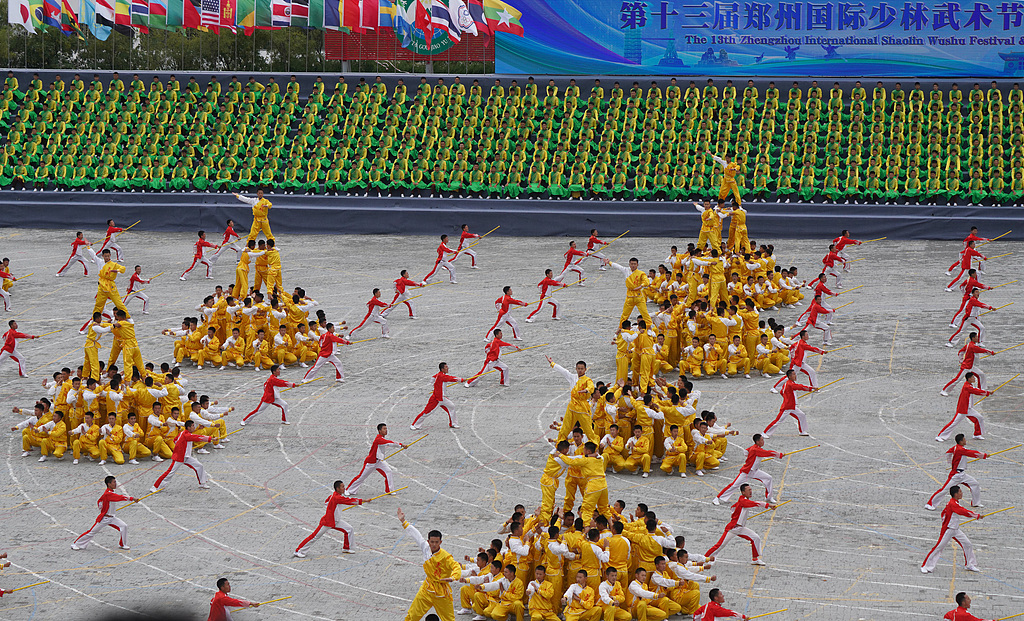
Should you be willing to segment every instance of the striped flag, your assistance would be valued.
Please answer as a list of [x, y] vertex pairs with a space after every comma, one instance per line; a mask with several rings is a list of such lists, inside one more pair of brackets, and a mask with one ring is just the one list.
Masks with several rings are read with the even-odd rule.
[[292, 5], [291, 0], [272, 0], [272, 13], [271, 28], [278, 28], [289, 27], [291, 24], [291, 13]]
[[130, 8], [131, 14], [131, 22], [133, 25], [145, 27], [148, 29], [150, 18], [150, 5], [148, 0], [131, 0]]
[[220, 18], [219, 23], [221, 28], [226, 28], [235, 34], [236, 30], [236, 0], [221, 0], [220, 5]]
[[219, 33], [220, 21], [220, 0], [201, 0], [200, 13], [200, 25], [207, 28], [216, 33]]
[[431, 21], [435, 30], [442, 30], [448, 33], [449, 37], [458, 43], [461, 39], [460, 35], [461, 31], [452, 17], [447, 6], [440, 0], [432, 0], [430, 9]]
[[482, 0], [466, 0], [467, 7], [480, 34], [491, 35], [492, 33], [487, 21], [485, 14]]
[[359, 0], [358, 4], [360, 12], [360, 25], [363, 30], [373, 30], [379, 25], [380, 15], [380, 6], [378, 0]]
[[309, 26], [309, 0], [291, 0], [290, 25], [293, 26], [305, 28]]

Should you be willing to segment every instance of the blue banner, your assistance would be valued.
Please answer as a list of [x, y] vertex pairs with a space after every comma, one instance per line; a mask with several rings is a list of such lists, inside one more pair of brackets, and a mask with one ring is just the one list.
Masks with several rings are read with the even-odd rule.
[[1024, 74], [1024, 0], [929, 0], [922, 2], [901, 2], [890, 0], [850, 0], [846, 2], [673, 0], [518, 0], [515, 4], [522, 14], [523, 37], [497, 37], [496, 71], [506, 73], [603, 74], [692, 74], [722, 76], [851, 76], [1001, 77]]

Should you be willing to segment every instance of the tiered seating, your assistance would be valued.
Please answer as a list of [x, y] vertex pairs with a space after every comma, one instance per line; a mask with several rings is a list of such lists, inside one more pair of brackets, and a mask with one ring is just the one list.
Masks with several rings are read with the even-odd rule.
[[299, 83], [212, 81], [203, 88], [196, 81], [110, 82], [43, 84], [35, 78], [24, 92], [10, 76], [0, 99], [0, 121], [8, 136], [0, 161], [0, 187], [121, 191], [248, 191], [258, 187], [284, 192], [576, 199], [690, 200], [717, 193], [721, 173], [710, 154], [728, 155], [742, 166], [738, 180], [747, 197], [757, 200], [1020, 204], [1024, 198], [1024, 91], [974, 88], [970, 91], [887, 88], [880, 83], [872, 90], [792, 86], [784, 96], [772, 83], [763, 94], [751, 84], [739, 92], [730, 83], [720, 90], [710, 79], [705, 87], [634, 83], [627, 93], [616, 83], [606, 92], [598, 82], [585, 94], [574, 82], [562, 90], [553, 83], [500, 86], [421, 84], [412, 92], [401, 81], [391, 90], [381, 81], [350, 86], [342, 77], [332, 88], [318, 78], [311, 92], [300, 94]]

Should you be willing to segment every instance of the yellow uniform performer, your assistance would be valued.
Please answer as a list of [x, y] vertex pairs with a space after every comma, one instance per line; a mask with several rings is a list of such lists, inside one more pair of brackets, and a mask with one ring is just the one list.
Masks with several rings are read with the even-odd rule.
[[726, 368], [726, 358], [724, 354], [722, 346], [718, 343], [709, 343], [704, 346], [704, 372], [709, 376], [716, 375], [724, 372]]
[[266, 251], [258, 251], [245, 247], [240, 254], [238, 262], [236, 266], [236, 279], [233, 294], [236, 299], [242, 300], [249, 291], [249, 284], [250, 260], [254, 257], [261, 257]]
[[124, 449], [128, 452], [129, 460], [134, 460], [137, 456], [145, 458], [152, 456], [152, 451], [145, 445], [144, 440], [146, 435], [137, 422], [133, 424], [129, 420], [129, 423], [123, 427], [125, 434]]
[[[625, 601], [625, 592], [623, 586], [617, 581], [610, 586], [605, 580], [599, 588], [599, 601], [602, 612], [601, 617], [602, 621], [628, 621], [632, 618], [631, 613], [621, 607]], [[626, 572], [625, 566], [622, 572], [617, 572], [620, 574]], [[610, 565], [608, 566], [617, 568], [620, 566]]]
[[615, 263], [610, 264], [620, 270], [625, 276], [626, 295], [619, 323], [628, 320], [634, 309], [638, 310], [648, 326], [653, 325], [650, 315], [647, 309], [646, 302], [643, 292], [649, 284], [649, 278], [644, 272], [638, 269], [631, 270]]
[[678, 563], [669, 563], [673, 575], [667, 577], [679, 578], [679, 586], [669, 591], [669, 597], [680, 606], [682, 615], [692, 615], [699, 607], [700, 593], [699, 582], [710, 583], [711, 576], [701, 576], [692, 572]]
[[455, 621], [450, 581], [459, 579], [462, 569], [449, 552], [439, 548], [436, 553], [431, 552], [429, 545], [417, 529], [403, 520], [403, 528], [409, 532], [420, 548], [424, 559], [423, 564], [425, 578], [405, 617], [405, 621], [419, 621], [432, 607], [442, 621]]
[[[648, 330], [639, 332], [633, 347], [640, 353], [640, 362], [639, 369], [634, 369], [634, 383], [639, 386], [642, 393], [646, 393], [653, 382], [655, 352], [654, 347], [656, 336], [652, 330]], [[636, 381], [639, 375], [639, 382]]]
[[131, 370], [133, 366], [143, 373], [145, 368], [143, 360], [136, 337], [134, 322], [132, 319], [128, 318], [123, 321], [116, 321], [113, 327], [113, 333], [118, 338], [123, 355], [124, 366], [123, 371], [126, 376], [131, 376]]
[[713, 157], [714, 161], [723, 167], [723, 175], [719, 192], [718, 198], [723, 201], [731, 192], [737, 205], [742, 203], [735, 177], [741, 170], [741, 167], [735, 162], [726, 162], [723, 158]]
[[[604, 459], [595, 454], [590, 456], [585, 456], [581, 464], [581, 472], [584, 478], [584, 497], [580, 514], [588, 524], [595, 509], [610, 521], [612, 516], [608, 500], [608, 493]], [[588, 542], [584, 541], [581, 547], [586, 546]]]
[[745, 347], [739, 341], [735, 341], [728, 347], [727, 368], [728, 375], [737, 375], [741, 370], [744, 375], [749, 374], [751, 363], [751, 359], [747, 354]]
[[687, 347], [683, 352], [684, 358], [680, 364], [680, 370], [681, 374], [685, 371], [690, 373], [694, 378], [701, 377], [704, 360], [704, 349], [698, 344]]
[[[555, 552], [550, 549], [549, 544], [554, 543], [558, 546], [563, 545], [555, 539], [553, 543], [546, 532], [534, 545], [542, 550], [540, 561], [545, 567], [547, 572], [546, 583], [552, 587], [548, 598], [549, 602], [549, 608], [553, 611], [561, 610], [560, 602], [563, 592], [563, 583], [562, 576], [564, 567], [563, 556], [562, 552]], [[530, 605], [531, 615], [534, 610], [534, 603], [531, 598]]]
[[204, 337], [200, 341], [203, 346], [196, 354], [196, 360], [198, 368], [202, 368], [205, 363], [212, 362], [214, 367], [222, 364], [223, 358], [220, 352], [221, 340], [215, 335], [208, 334]]
[[535, 580], [531, 584], [529, 603], [530, 621], [559, 621], [559, 618], [555, 611], [556, 609], [552, 604], [552, 599], [556, 593], [556, 589], [552, 581], [548, 578], [542, 583], [538, 584]]
[[665, 443], [666, 452], [660, 467], [666, 474], [670, 474], [674, 467], [678, 467], [681, 475], [685, 475], [687, 459], [687, 446], [683, 432], [680, 427], [679, 432], [676, 438], [666, 438]]
[[[462, 609], [472, 609], [477, 595], [482, 595], [486, 598], [486, 594], [481, 590], [479, 585], [489, 582], [501, 576], [494, 573], [494, 566], [489, 564], [487, 567], [487, 571], [476, 576], [469, 576], [467, 579], [468, 584], [464, 585], [460, 590], [460, 598]], [[481, 610], [486, 609], [486, 605], [481, 608]]]
[[756, 354], [756, 348], [760, 334], [758, 325], [759, 319], [759, 314], [756, 308], [751, 308], [747, 307], [738, 312], [742, 322], [742, 335], [743, 343], [746, 349], [748, 357], [753, 359]]
[[627, 380], [630, 360], [632, 355], [632, 342], [637, 337], [634, 331], [625, 330], [617, 333], [615, 338], [616, 352], [616, 383]]
[[[682, 606], [671, 598], [670, 594], [674, 589], [679, 588], [680, 582], [670, 575], [670, 571], [666, 569], [664, 572], [655, 572], [650, 576], [651, 587], [659, 596], [650, 603], [655, 607], [665, 613], [666, 617], [679, 614], [682, 608]], [[649, 620], [654, 618], [648, 613]]]
[[628, 584], [627, 574], [630, 566], [631, 548], [629, 540], [621, 534], [616, 533], [607, 539], [606, 549], [609, 555], [608, 567], [615, 567], [618, 571], [618, 583], [624, 595]]
[[40, 445], [42, 454], [44, 457], [51, 453], [57, 458], [62, 457], [67, 448], [67, 428], [62, 418], [61, 420], [56, 422], [52, 420], [42, 427], [47, 431], [47, 437], [41, 441]]
[[105, 461], [110, 455], [117, 465], [123, 465], [125, 460], [122, 451], [122, 444], [124, 440], [124, 432], [122, 426], [115, 421], [113, 425], [109, 424], [104, 426], [102, 430], [105, 435], [99, 443], [101, 461]]
[[577, 424], [583, 431], [588, 440], [597, 443], [600, 439], [595, 432], [592, 418], [590, 412], [590, 396], [595, 387], [594, 382], [586, 375], [576, 376], [560, 365], [551, 362], [551, 367], [567, 379], [573, 386], [570, 393], [570, 397], [557, 438], [559, 440], [567, 438]]
[[263, 284], [267, 280], [268, 258], [264, 251], [264, 253], [256, 258], [254, 262], [254, 267], [255, 271], [253, 288], [256, 290], [260, 290]]
[[546, 463], [542, 473], [540, 481], [542, 490], [541, 512], [540, 517], [543, 523], [548, 523], [553, 512], [555, 496], [557, 492], [559, 484], [559, 480], [565, 473], [565, 466], [556, 459], [559, 454], [557, 450], [553, 450], [547, 457]]
[[252, 362], [257, 369], [269, 369], [274, 363], [271, 357], [270, 343], [265, 337], [262, 341], [258, 340], [254, 340], [249, 346], [247, 352], [247, 356]]
[[125, 272], [125, 267], [111, 260], [104, 264], [99, 273], [98, 288], [93, 313], [103, 311], [108, 300], [112, 302], [116, 308], [127, 312], [120, 295], [117, 289], [115, 281], [117, 274]]
[[83, 369], [83, 374], [84, 378], [91, 378], [97, 381], [100, 379], [100, 372], [98, 351], [100, 347], [99, 340], [101, 335], [111, 331], [112, 324], [108, 323], [90, 323], [87, 333], [87, 340], [84, 348], [85, 354]]
[[279, 333], [274, 336], [274, 346], [272, 356], [278, 364], [292, 364], [296, 362], [297, 358], [291, 351], [293, 348], [293, 340], [285, 333]]
[[222, 347], [223, 351], [223, 360], [225, 367], [228, 362], [233, 363], [239, 368], [243, 367], [246, 360], [246, 344], [244, 339], [240, 336], [233, 336], [228, 338]]
[[100, 455], [100, 451], [98, 445], [100, 434], [100, 426], [94, 423], [89, 428], [84, 430], [72, 443], [73, 456], [75, 460], [80, 460], [83, 451], [93, 458], [98, 459]]
[[[583, 494], [585, 491], [585, 487], [581, 468], [577, 465], [573, 465], [562, 459], [569, 467], [566, 475], [564, 484], [565, 488], [565, 494], [563, 502], [563, 509], [566, 511], [571, 511], [575, 505], [575, 501], [577, 489]], [[584, 453], [584, 448], [583, 444], [577, 446], [570, 442], [570, 455], [582, 456]]]
[[48, 437], [48, 432], [41, 427], [52, 420], [52, 414], [48, 413], [36, 420], [34, 419], [29, 423], [21, 423], [28, 426], [23, 426], [21, 430], [23, 451], [30, 451], [33, 446], [42, 448], [42, 444]]
[[724, 270], [724, 265], [720, 257], [711, 256], [704, 259], [696, 261], [700, 264], [706, 265], [708, 269], [709, 279], [709, 288], [708, 295], [710, 308], [713, 309], [716, 307], [718, 300], [728, 300], [728, 294]]
[[[569, 602], [563, 612], [565, 621], [595, 621], [601, 618], [602, 608], [596, 605], [596, 594], [593, 588], [588, 586], [581, 588], [578, 593], [573, 593]], [[574, 588], [580, 586], [574, 584]]]
[[696, 470], [701, 471], [706, 468], [716, 468], [719, 464], [717, 457], [716, 459], [711, 436], [709, 433], [701, 434], [699, 430], [695, 428], [691, 433], [694, 440], [694, 446], [691, 460], [695, 466]]
[[167, 423], [168, 419], [175, 421], [167, 414], [161, 414], [160, 418], [152, 414], [149, 419], [149, 428], [146, 433], [143, 441], [145, 445], [153, 454], [165, 459], [171, 459], [173, 451], [173, 440], [169, 445], [167, 442], [167, 432], [177, 426], [172, 423]]
[[264, 198], [253, 199], [239, 196], [238, 198], [252, 206], [252, 213], [253, 219], [248, 237], [249, 240], [255, 240], [261, 231], [267, 239], [274, 239], [269, 223], [268, 213], [272, 206], [271, 202]]
[[273, 291], [276, 286], [279, 293], [283, 293], [282, 274], [282, 268], [279, 251], [275, 248], [269, 248], [267, 251], [267, 271], [266, 280], [268, 291]]
[[616, 472], [621, 471], [625, 466], [626, 458], [622, 455], [625, 448], [625, 439], [622, 435], [618, 435], [612, 439], [609, 434], [603, 440], [603, 450], [602, 455], [606, 463], [606, 467], [611, 468]]
[[747, 252], [749, 248], [748, 232], [746, 222], [747, 212], [741, 208], [735, 208], [730, 213], [730, 226], [727, 244], [727, 248], [739, 254]]
[[634, 435], [627, 444], [629, 455], [624, 465], [626, 469], [631, 471], [640, 466], [645, 474], [650, 471], [652, 455], [652, 436], [646, 435], [642, 435], [638, 438]]
[[[500, 590], [500, 594], [497, 600], [489, 605], [484, 611], [484, 615], [496, 620], [505, 620], [511, 613], [517, 621], [523, 621], [524, 607], [523, 599], [525, 594], [525, 588], [520, 578], [514, 578], [504, 590]], [[486, 588], [494, 584], [504, 584], [500, 581], [496, 583], [490, 583], [484, 587]]]
[[702, 225], [696, 246], [698, 250], [703, 249], [707, 245], [716, 250], [721, 251], [721, 216], [715, 207], [708, 207], [701, 212]]

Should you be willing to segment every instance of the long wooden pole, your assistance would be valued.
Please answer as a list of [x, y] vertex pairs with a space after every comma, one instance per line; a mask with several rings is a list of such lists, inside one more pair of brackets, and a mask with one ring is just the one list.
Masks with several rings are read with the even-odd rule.
[[[395, 304], [389, 304], [387, 308], [391, 308], [395, 306], [400, 305], [410, 300], [418, 298], [426, 294], [418, 294], [400, 302], [396, 302]], [[441, 282], [443, 281], [439, 281], [437, 282]]]
[[1003, 621], [1014, 618], [1024, 615], [1024, 612], [1020, 613], [1008, 616], [997, 619], [996, 621]]
[[1000, 287], [1019, 282], [1020, 281], [1016, 279], [993, 287], [992, 288], [988, 290], [993, 290]]
[[[831, 353], [854, 346], [856, 344], [851, 344], [846, 346], [840, 347], [832, 350], [828, 350], [824, 353]], [[818, 355], [822, 355], [815, 352], [814, 353], [814, 354]]]
[[[838, 379], [825, 385], [818, 387], [819, 388], [815, 389], [819, 391], [826, 387], [830, 386], [846, 378], [842, 377]], [[802, 398], [812, 393], [808, 392], [805, 392], [805, 393], [799, 396], [798, 398]]]
[[62, 329], [58, 329], [41, 335], [38, 335], [38, 337], [41, 337], [56, 333], [62, 331]]
[[[785, 453], [787, 457], [791, 455], [802, 451], [809, 450], [815, 448], [820, 447], [820, 443], [819, 445], [815, 445], [799, 449]], [[771, 460], [776, 458], [773, 457], [768, 457], [761, 460], [766, 461]]]
[[120, 510], [140, 502], [145, 499], [161, 491], [161, 489], [157, 489], [157, 490], [146, 495], [120, 507], [114, 510], [119, 512]]
[[[992, 515], [1016, 508], [1012, 506], [1002, 509], [985, 514], [981, 516], [982, 518], [991, 516]], [[961, 522], [960, 526], [977, 520], [981, 518], [972, 518], [972, 519]]]
[[[1009, 448], [998, 451], [994, 453], [990, 453], [987, 457], [993, 457], [993, 456], [1013, 450], [1022, 446], [1024, 446], [1024, 444], [1019, 444]], [[966, 463], [972, 463], [978, 461], [983, 458], [977, 458], [970, 460]]]
[[[261, 606], [272, 603], [285, 600], [290, 598], [293, 596], [288, 596], [279, 598], [267, 601], [258, 603], [257, 606]], [[245, 608], [237, 608], [232, 610], [232, 612], [239, 612], [250, 609], [247, 607]]]
[[1008, 256], [1014, 254], [1013, 252], [1010, 252], [994, 256], [987, 259], [985, 260], [991, 260]]
[[34, 274], [34, 272], [32, 272], [30, 273], [19, 277], [15, 277], [15, 281], [20, 280], [22, 280]]
[[282, 392], [306, 385], [321, 379], [323, 379], [323, 375], [308, 381], [301, 382], [291, 387], [283, 389]]
[[792, 502], [792, 500], [787, 500], [777, 505], [773, 508], [766, 509], [758, 513], [751, 516], [751, 518], [756, 517], [764, 513], [777, 509], [786, 504], [790, 502]]
[[363, 339], [355, 341], [353, 341], [349, 344], [353, 344], [360, 343], [375, 340], [381, 337], [370, 337], [372, 338]]
[[[599, 250], [604, 250], [613, 243], [624, 236], [630, 232], [628, 228], [626, 231], [611, 240], [606, 244]], [[584, 259], [582, 258], [574, 264], [578, 264]], [[591, 255], [586, 255], [589, 256]]]
[[994, 311], [999, 310], [1015, 303], [1011, 301], [1011, 302], [989, 310], [983, 312], [978, 316], [987, 314]]
[[852, 302], [849, 302], [840, 306], [833, 308], [833, 311], [835, 311], [850, 305], [855, 302], [854, 301], [850, 301]]
[[[367, 503], [385, 496], [393, 494], [408, 488], [408, 486], [407, 486], [394, 490], [393, 490], [369, 499], [363, 502], [363, 504]], [[360, 505], [352, 505], [342, 510], [343, 512]]]
[[868, 243], [887, 239], [887, 237], [881, 237], [879, 238], [872, 239], [870, 240], [866, 240], [863, 242], [861, 243]]
[[401, 448], [385, 458], [385, 460], [390, 459], [428, 436], [430, 434], [425, 434], [413, 442]]
[[1001, 388], [1021, 375], [1021, 373], [1018, 373], [1012, 377], [1001, 384], [990, 393], [990, 394], [983, 397], [973, 404], [976, 405], [985, 399], [993, 394]]
[[866, 285], [862, 284], [852, 288], [841, 291], [840, 292], [835, 295], [837, 296], [858, 289]]
[[981, 243], [976, 246], [979, 247], [991, 242], [999, 239], [1011, 233], [1012, 231], [1013, 230], [1008, 230], [1008, 231], [996, 237]]
[[142, 221], [140, 219], [128, 227], [126, 227], [122, 232], [121, 230], [122, 233], [127, 231]]
[[788, 609], [789, 608], [785, 609], [782, 609], [771, 612], [765, 613], [760, 614], [748, 617], [746, 618], [750, 619], [753, 619], [761, 617], [763, 617], [787, 611]]
[[518, 352], [540, 347], [548, 345], [548, 343], [543, 343], [545, 344], [541, 344], [527, 347], [517, 350], [510, 352], [505, 355], [511, 355]]
[[18, 591], [40, 585], [49, 583], [51, 581], [47, 580], [48, 581], [44, 581], [20, 587], [19, 587], [6, 592], [10, 593]]
[[453, 259], [457, 257], [458, 254], [467, 250], [480, 243], [482, 240], [484, 238], [502, 226], [498, 225], [483, 235], [478, 238], [477, 241], [472, 244], [461, 250], [457, 254]]
[[990, 357], [994, 355], [1008, 351], [1017, 347], [1019, 347], [1024, 344], [1024, 342], [1015, 345], [998, 351], [994, 354], [983, 356], [985, 358]]

